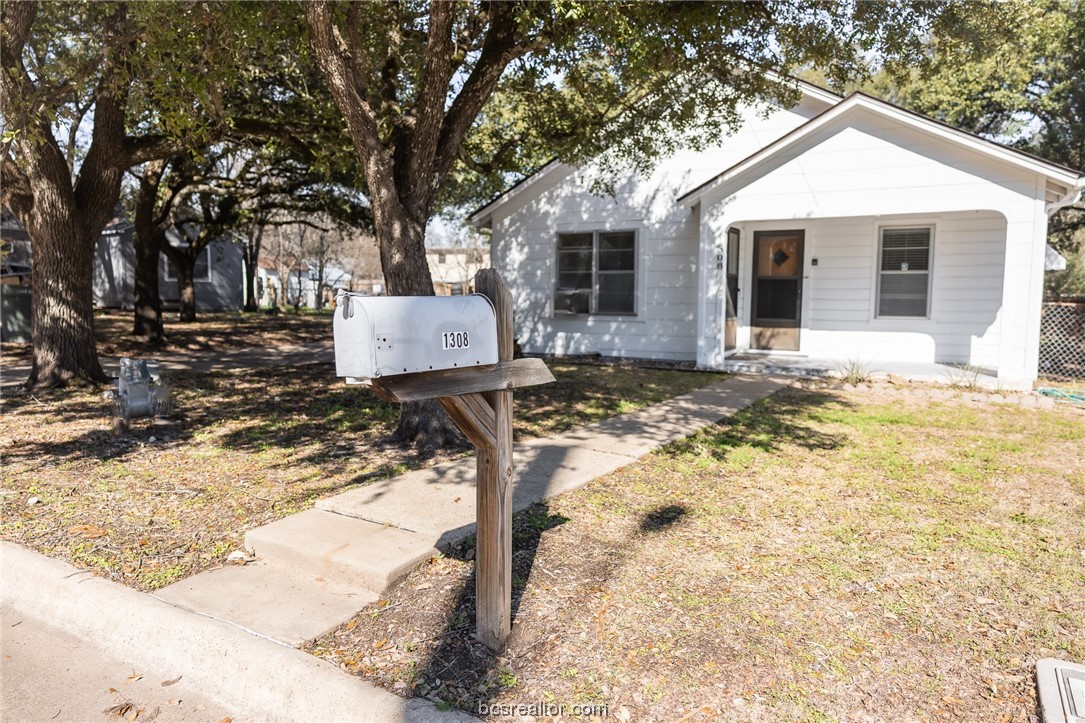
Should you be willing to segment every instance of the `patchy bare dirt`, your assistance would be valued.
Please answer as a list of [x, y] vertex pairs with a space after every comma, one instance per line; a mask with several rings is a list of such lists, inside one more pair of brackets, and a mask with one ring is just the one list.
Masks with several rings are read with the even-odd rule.
[[[95, 311], [95, 328], [99, 354], [111, 356], [145, 356], [164, 351], [244, 351], [267, 346], [299, 345], [331, 340], [331, 313], [265, 313], [215, 312], [199, 314], [196, 323], [180, 323], [175, 313], [164, 312], [166, 343], [160, 346], [148, 345], [145, 340], [131, 335], [134, 313], [110, 309]], [[6, 342], [2, 346], [3, 363], [9, 365], [30, 363], [31, 344]]]
[[[136, 420], [129, 435], [113, 433], [109, 405], [93, 390], [5, 394], [0, 417], [0, 454], [4, 459], [0, 490], [0, 536], [141, 589], [155, 589], [221, 564], [229, 553], [240, 548], [246, 530], [310, 507], [315, 499], [467, 453], [465, 448], [427, 457], [381, 442], [394, 429], [399, 407], [382, 402], [363, 387], [344, 385], [329, 364], [169, 375], [177, 412], [168, 420]], [[550, 434], [673, 396], [718, 379], [721, 375], [597, 366], [583, 369], [571, 364], [552, 364], [558, 382], [517, 393], [517, 438]], [[258, 337], [265, 345], [274, 335]]]
[[423, 696], [477, 713], [489, 706], [536, 705], [531, 713], [573, 712], [573, 704], [601, 705], [616, 720], [1037, 720], [1032, 668], [1039, 657], [1085, 658], [1085, 413], [1065, 406], [1046, 411], [984, 402], [981, 394], [931, 400], [923, 390], [846, 391], [822, 388], [785, 390], [754, 408], [574, 492], [516, 515], [513, 633], [506, 652], [497, 658], [474, 640], [473, 541], [427, 563], [347, 624], [309, 646], [312, 652], [402, 695]]

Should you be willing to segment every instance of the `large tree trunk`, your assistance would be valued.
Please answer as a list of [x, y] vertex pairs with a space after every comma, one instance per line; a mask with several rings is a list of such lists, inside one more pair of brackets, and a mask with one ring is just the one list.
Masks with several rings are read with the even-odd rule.
[[245, 278], [246, 297], [243, 311], [250, 312], [255, 312], [259, 310], [259, 301], [256, 288], [256, 280], [260, 253], [262, 244], [263, 226], [260, 226], [251, 232], [243, 247], [243, 256], [245, 264]]
[[191, 247], [180, 249], [165, 241], [161, 246], [161, 250], [171, 262], [177, 276], [177, 284], [179, 299], [179, 321], [186, 323], [191, 323], [197, 321], [194, 284], [193, 280], [195, 263], [198, 253], [193, 256]]
[[[27, 387], [59, 387], [75, 382], [106, 382], [97, 354], [93, 310], [93, 254], [100, 234], [110, 218], [119, 197], [122, 176], [128, 160], [124, 155], [125, 119], [128, 85], [117, 80], [113, 71], [124, 63], [109, 57], [94, 92], [94, 119], [91, 141], [74, 184], [71, 166], [52, 135], [51, 120], [43, 105], [29, 113], [27, 133], [17, 133], [5, 146], [0, 161], [4, 168], [4, 200], [22, 221], [32, 243], [32, 365]], [[15, 101], [4, 111], [17, 110], [21, 116], [28, 107], [18, 98], [37, 89], [19, 58], [38, 9], [35, 3], [7, 3], [4, 7], [4, 43], [0, 45], [0, 96]], [[111, 32], [124, 22], [126, 7], [119, 2], [104, 26]]]
[[178, 290], [179, 294], [179, 320], [184, 323], [191, 323], [197, 321], [195, 292], [193, 278], [195, 261], [185, 253], [182, 257], [182, 263], [176, 265]]
[[[375, 214], [376, 233], [379, 245], [382, 265], [389, 294], [395, 296], [433, 296], [434, 292], [431, 275], [424, 251], [425, 221], [414, 217], [396, 203], [392, 209], [382, 209]], [[454, 423], [434, 399], [418, 402], [407, 402], [402, 405], [397, 427], [391, 438], [392, 442], [411, 446], [428, 453], [441, 448], [467, 447], [467, 442]]]
[[166, 233], [155, 221], [158, 202], [158, 190], [164, 164], [161, 160], [149, 163], [142, 177], [136, 205], [134, 223], [135, 266], [134, 273], [134, 319], [133, 334], [144, 338], [152, 344], [160, 344], [165, 340], [159, 284], [159, 258]]
[[103, 382], [108, 380], [98, 360], [94, 328], [92, 280], [93, 254], [98, 234], [80, 222], [80, 214], [63, 206], [58, 199], [39, 194], [28, 230], [33, 248], [32, 279], [32, 329], [33, 355], [28, 387], [53, 387], [82, 382]]
[[159, 229], [153, 227], [142, 231], [137, 223], [135, 235], [135, 247], [136, 255], [134, 289], [134, 300], [135, 310], [133, 334], [145, 338], [150, 344], [162, 344], [165, 340], [159, 284], [159, 258], [165, 234]]
[[[350, 30], [342, 34], [336, 23], [337, 10], [331, 2], [313, 0], [305, 4], [306, 19], [315, 58], [343, 120], [365, 173], [385, 280], [391, 295], [433, 295], [432, 279], [425, 256], [424, 231], [437, 193], [458, 157], [468, 131], [495, 88], [505, 68], [524, 46], [514, 16], [518, 9], [514, 3], [491, 3], [487, 10], [489, 21], [480, 51], [465, 79], [459, 80], [453, 39], [454, 5], [435, 1], [430, 6], [427, 47], [423, 56], [410, 119], [380, 110], [379, 117], [369, 102], [357, 60], [367, 49], [352, 46], [358, 34]], [[458, 436], [454, 424], [433, 404], [404, 404], [395, 439], [425, 448], [446, 444], [445, 430]], [[392, 73], [381, 78], [385, 89], [393, 91], [386, 99], [395, 100], [398, 89]], [[391, 142], [380, 132], [384, 120], [404, 120], [394, 126]], [[363, 22], [360, 14], [347, 12], [347, 25]], [[400, 59], [390, 53], [386, 67], [398, 70]], [[449, 104], [449, 92], [456, 94]]]

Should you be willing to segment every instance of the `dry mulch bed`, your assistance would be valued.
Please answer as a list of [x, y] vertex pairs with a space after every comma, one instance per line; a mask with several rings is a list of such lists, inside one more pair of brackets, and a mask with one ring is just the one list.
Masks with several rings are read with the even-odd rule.
[[601, 705], [617, 720], [1037, 720], [1032, 667], [1041, 656], [1085, 661], [1085, 412], [1062, 405], [1048, 411], [987, 402], [984, 394], [881, 386], [850, 391], [813, 384], [783, 391], [754, 407], [591, 484], [519, 514], [515, 520], [513, 632], [505, 653], [496, 658], [475, 640], [472, 540], [424, 565], [349, 622], [310, 645], [310, 651], [404, 696], [422, 696], [476, 713], [482, 705], [536, 705], [526, 713], [573, 712], [573, 704]]

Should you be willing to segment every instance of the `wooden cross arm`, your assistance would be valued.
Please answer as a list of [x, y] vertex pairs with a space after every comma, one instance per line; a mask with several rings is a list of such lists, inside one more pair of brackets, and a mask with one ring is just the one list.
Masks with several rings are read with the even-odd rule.
[[391, 402], [407, 402], [442, 397], [450, 397], [483, 392], [505, 390], [548, 383], [556, 380], [540, 358], [524, 358], [509, 361], [503, 361], [491, 366], [470, 367], [382, 377], [371, 381], [372, 388], [381, 398]]
[[438, 397], [437, 401], [477, 449], [496, 449], [498, 443], [496, 434], [497, 422], [495, 411], [480, 392], [465, 395]]

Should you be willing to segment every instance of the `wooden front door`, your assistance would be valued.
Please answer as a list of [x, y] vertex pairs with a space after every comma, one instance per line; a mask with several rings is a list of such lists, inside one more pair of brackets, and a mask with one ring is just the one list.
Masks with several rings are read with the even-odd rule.
[[754, 233], [754, 260], [751, 314], [751, 349], [798, 351], [801, 313], [804, 231], [763, 231]]

